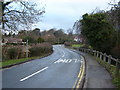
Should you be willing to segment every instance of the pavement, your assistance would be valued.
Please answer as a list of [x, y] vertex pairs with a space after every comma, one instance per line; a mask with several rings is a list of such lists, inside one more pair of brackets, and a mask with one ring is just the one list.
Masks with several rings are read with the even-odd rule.
[[50, 55], [46, 57], [39, 59], [34, 60], [26, 63], [14, 66], [13, 67], [2, 70], [2, 88], [73, 88], [74, 85], [75, 87], [76, 80], [78, 80], [80, 74], [79, 73], [81, 69], [81, 66], [83, 62], [83, 57], [77, 53], [71, 50], [66, 48], [62, 45], [54, 45], [54, 50], [53, 54]]
[[115, 87], [112, 82], [112, 78], [109, 72], [96, 61], [93, 57], [94, 56], [92, 56], [88, 54], [83, 53], [78, 51], [75, 52], [77, 52], [85, 57], [86, 63], [86, 77], [84, 85], [84, 88], [115, 88]]

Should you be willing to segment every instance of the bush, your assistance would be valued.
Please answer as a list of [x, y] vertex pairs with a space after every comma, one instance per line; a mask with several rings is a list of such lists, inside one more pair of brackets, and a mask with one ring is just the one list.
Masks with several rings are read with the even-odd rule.
[[8, 59], [16, 59], [18, 54], [17, 48], [10, 48], [10, 50], [9, 48], [7, 53]]
[[112, 56], [116, 58], [119, 58], [120, 60], [120, 45], [115, 47], [111, 50], [111, 52]]
[[22, 39], [24, 40], [22, 41], [26, 42], [28, 39], [28, 43], [36, 43], [37, 41], [33, 38], [29, 36], [26, 37]]
[[87, 38], [87, 40], [92, 47], [96, 50], [103, 52], [110, 53], [111, 48], [114, 47], [115, 43], [114, 37], [115, 33], [115, 30], [111, 23], [108, 21], [107, 16], [105, 13], [97, 13], [95, 14], [90, 15], [86, 14], [83, 15], [83, 19], [80, 21], [82, 26], [81, 30], [81, 34]]
[[48, 43], [42, 43], [40, 44], [34, 45], [29, 49], [30, 53], [30, 57], [36, 56], [40, 56], [44, 54], [52, 52], [52, 45]]
[[40, 37], [37, 39], [38, 44], [39, 43], [43, 43], [44, 41], [44, 39]]
[[12, 45], [4, 45], [6, 46], [2, 46], [2, 58], [3, 62], [5, 60], [11, 59], [15, 59], [24, 58], [25, 57], [24, 52], [23, 50], [25, 46], [19, 45], [20, 46]]
[[73, 45], [69, 42], [65, 42], [64, 45], [66, 46], [70, 46]]

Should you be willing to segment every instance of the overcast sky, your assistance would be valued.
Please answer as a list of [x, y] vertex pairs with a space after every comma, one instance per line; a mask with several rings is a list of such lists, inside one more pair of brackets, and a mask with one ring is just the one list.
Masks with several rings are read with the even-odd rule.
[[61, 28], [65, 30], [66, 31], [67, 29], [72, 27], [75, 21], [79, 19], [82, 15], [86, 13], [90, 13], [95, 10], [96, 6], [98, 8], [100, 8], [100, 10], [104, 10], [107, 9], [108, 5], [108, 2], [109, 4], [110, 0], [36, 0], [34, 1], [41, 2], [42, 2], [43, 6], [44, 4], [46, 5], [45, 9], [46, 13], [42, 16], [45, 16], [42, 18], [42, 22], [40, 22], [34, 27], [38, 27], [42, 30], [47, 30], [51, 28], [57, 28], [57, 29]]

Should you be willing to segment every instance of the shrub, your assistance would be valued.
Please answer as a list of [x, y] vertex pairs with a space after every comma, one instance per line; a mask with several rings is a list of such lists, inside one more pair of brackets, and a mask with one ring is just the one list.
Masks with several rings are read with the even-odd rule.
[[18, 46], [14, 45], [16, 46], [12, 45], [4, 45], [6, 46], [2, 46], [2, 60], [5, 61], [3, 60], [13, 59], [17, 59], [25, 57], [24, 55], [24, 51], [23, 50], [25, 46], [21, 46], [21, 45]]
[[85, 14], [83, 15], [83, 19], [80, 21], [82, 26], [81, 30], [81, 34], [85, 37], [87, 38], [87, 40], [92, 47], [96, 50], [103, 52], [110, 53], [111, 48], [114, 47], [115, 43], [114, 37], [115, 33], [115, 29], [114, 28], [110, 22], [108, 22], [107, 15], [104, 13], [98, 13], [94, 14], [90, 14], [92, 15]]
[[17, 48], [13, 48], [15, 47], [8, 49], [7, 55], [8, 57], [8, 59], [16, 59], [18, 54]]
[[30, 51], [30, 55], [31, 57], [34, 56], [38, 56], [48, 53], [52, 51], [52, 45], [48, 43], [40, 43], [42, 44], [37, 44], [32, 46], [29, 50]]
[[69, 42], [65, 42], [64, 45], [66, 46], [70, 46], [73, 45]]
[[111, 54], [114, 56], [112, 57], [119, 58], [120, 60], [120, 45], [115, 47], [111, 50]]
[[39, 43], [43, 43], [44, 41], [44, 39], [40, 37], [37, 39], [38, 44]]
[[22, 39], [24, 40], [22, 41], [26, 42], [28, 39], [28, 43], [36, 43], [37, 41], [33, 38], [29, 36], [26, 37]]

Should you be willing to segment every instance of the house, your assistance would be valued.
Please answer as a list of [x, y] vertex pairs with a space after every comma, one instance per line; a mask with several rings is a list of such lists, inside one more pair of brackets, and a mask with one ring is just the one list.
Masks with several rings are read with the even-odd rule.
[[84, 36], [78, 35], [74, 37], [74, 41], [82, 43], [86, 42], [84, 41], [86, 40], [82, 37]]
[[2, 41], [3, 45], [7, 43], [11, 43], [14, 44], [12, 43], [17, 44], [25, 44], [27, 42], [23, 42], [22, 39], [17, 38], [13, 38], [11, 37], [9, 38], [4, 38]]

